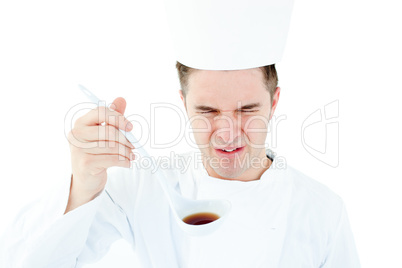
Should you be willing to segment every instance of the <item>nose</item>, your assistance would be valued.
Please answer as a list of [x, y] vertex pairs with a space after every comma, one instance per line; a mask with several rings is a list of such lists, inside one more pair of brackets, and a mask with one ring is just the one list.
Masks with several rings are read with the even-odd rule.
[[213, 141], [215, 141], [216, 145], [222, 146], [223, 145], [231, 145], [236, 146], [236, 141], [240, 140], [241, 134], [240, 118], [237, 118], [238, 116], [232, 112], [222, 112], [214, 118], [214, 136]]

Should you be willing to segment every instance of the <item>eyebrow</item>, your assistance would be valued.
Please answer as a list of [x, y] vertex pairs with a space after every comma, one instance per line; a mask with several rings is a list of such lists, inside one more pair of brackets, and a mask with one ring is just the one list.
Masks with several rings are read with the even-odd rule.
[[[261, 107], [261, 103], [252, 103], [250, 104], [249, 104], [242, 106], [238, 109], [243, 110], [253, 109]], [[198, 105], [194, 107], [196, 108], [194, 109], [201, 111], [215, 111], [219, 109], [217, 109], [209, 106], [203, 105]]]

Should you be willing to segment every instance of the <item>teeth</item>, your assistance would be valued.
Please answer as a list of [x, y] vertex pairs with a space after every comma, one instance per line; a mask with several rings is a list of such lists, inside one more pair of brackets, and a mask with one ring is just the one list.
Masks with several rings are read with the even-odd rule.
[[235, 148], [236, 149], [228, 150], [223, 149], [221, 150], [227, 152], [231, 152], [237, 149]]

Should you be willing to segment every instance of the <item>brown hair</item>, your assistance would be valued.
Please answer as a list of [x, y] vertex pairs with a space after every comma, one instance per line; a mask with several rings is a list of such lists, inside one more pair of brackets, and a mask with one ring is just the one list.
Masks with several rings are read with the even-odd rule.
[[[273, 65], [268, 65], [260, 67], [259, 68], [263, 72], [264, 78], [264, 83], [271, 96], [271, 105], [272, 103], [272, 98], [275, 92], [278, 82], [278, 78], [277, 73], [275, 68], [275, 64], [271, 64]], [[184, 98], [185, 97], [188, 91], [188, 82], [189, 76], [193, 71], [198, 70], [185, 65], [177, 61], [176, 63], [176, 67], [177, 69], [181, 87], [183, 94]]]

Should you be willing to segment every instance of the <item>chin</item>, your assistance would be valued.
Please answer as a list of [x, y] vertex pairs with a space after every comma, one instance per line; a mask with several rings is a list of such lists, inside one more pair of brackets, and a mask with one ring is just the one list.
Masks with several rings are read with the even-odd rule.
[[243, 174], [243, 172], [242, 170], [238, 170], [222, 169], [217, 169], [219, 170], [214, 170], [217, 175], [225, 179], [233, 179], [238, 177], [242, 175], [240, 174]]

